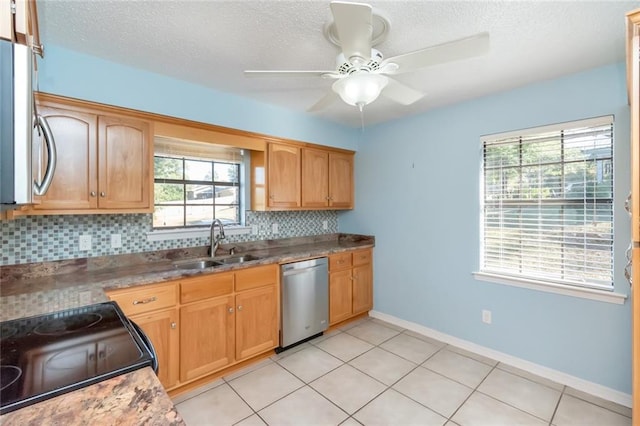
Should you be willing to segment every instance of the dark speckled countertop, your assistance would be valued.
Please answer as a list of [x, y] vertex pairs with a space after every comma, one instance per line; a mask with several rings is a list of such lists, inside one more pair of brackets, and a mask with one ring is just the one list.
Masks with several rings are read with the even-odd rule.
[[147, 367], [103, 381], [80, 390], [64, 394], [1, 416], [0, 423], [5, 426], [32, 426], [63, 425], [67, 426], [104, 425], [146, 425], [173, 426], [186, 425], [152, 370]]
[[[182, 260], [205, 257], [207, 247], [200, 247], [133, 254], [30, 264], [3, 266], [0, 271], [0, 321], [46, 313], [107, 301], [104, 291], [108, 290], [169, 281], [187, 277], [220, 272], [264, 264], [285, 263], [305, 258], [326, 256], [333, 253], [374, 246], [374, 237], [351, 234], [326, 234], [317, 236], [260, 241], [223, 245], [218, 251], [218, 257], [234, 246], [237, 255], [249, 253], [260, 258], [258, 260], [194, 270], [176, 268], [175, 263]], [[79, 296], [83, 292], [89, 299]]]

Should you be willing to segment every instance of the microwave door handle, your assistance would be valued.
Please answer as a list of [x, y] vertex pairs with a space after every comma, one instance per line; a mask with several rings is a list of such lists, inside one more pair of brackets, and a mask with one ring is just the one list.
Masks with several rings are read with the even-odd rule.
[[39, 115], [34, 118], [35, 126], [38, 126], [43, 132], [43, 134], [47, 151], [48, 162], [43, 180], [39, 183], [34, 181], [33, 188], [35, 195], [44, 195], [50, 186], [54, 175], [57, 162], [57, 152], [54, 138], [50, 128], [45, 118]]

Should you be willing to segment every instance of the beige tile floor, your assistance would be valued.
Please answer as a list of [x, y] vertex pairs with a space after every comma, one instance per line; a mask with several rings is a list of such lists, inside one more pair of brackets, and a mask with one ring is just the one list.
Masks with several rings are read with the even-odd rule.
[[188, 426], [211, 425], [219, 426], [230, 425], [444, 425], [448, 426], [485, 425], [621, 426], [631, 424], [631, 410], [504, 364], [375, 319], [367, 318], [260, 362], [173, 400]]

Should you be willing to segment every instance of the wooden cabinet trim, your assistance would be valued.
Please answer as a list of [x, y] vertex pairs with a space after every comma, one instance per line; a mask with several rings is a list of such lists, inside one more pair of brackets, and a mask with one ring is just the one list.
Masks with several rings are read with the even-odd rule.
[[136, 287], [133, 289], [113, 290], [108, 292], [108, 296], [117, 303], [126, 315], [134, 315], [157, 310], [173, 307], [177, 304], [177, 286], [175, 281], [170, 283], [158, 284]]
[[180, 300], [182, 304], [185, 304], [209, 298], [230, 294], [233, 292], [234, 282], [234, 275], [231, 271], [230, 273], [211, 274], [198, 277], [194, 277], [180, 282]]
[[352, 252], [344, 252], [342, 253], [334, 254], [329, 257], [329, 271], [331, 272], [346, 269], [350, 269], [352, 266]]

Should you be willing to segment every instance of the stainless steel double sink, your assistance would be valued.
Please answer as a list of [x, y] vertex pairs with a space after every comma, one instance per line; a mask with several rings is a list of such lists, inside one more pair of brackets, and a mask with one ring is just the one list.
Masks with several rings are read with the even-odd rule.
[[209, 258], [211, 257], [204, 258], [192, 259], [174, 262], [173, 266], [177, 269], [196, 270], [222, 266], [232, 264], [242, 263], [262, 259], [260, 257], [249, 254], [239, 255], [221, 258]]

